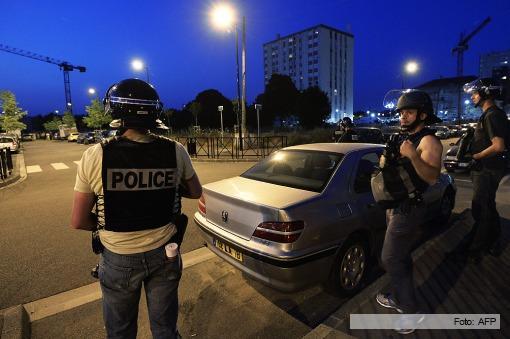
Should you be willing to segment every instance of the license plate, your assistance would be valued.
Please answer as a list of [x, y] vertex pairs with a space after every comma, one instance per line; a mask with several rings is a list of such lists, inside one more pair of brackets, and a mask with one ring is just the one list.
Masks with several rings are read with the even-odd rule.
[[213, 243], [215, 247], [221, 250], [225, 253], [237, 260], [241, 262], [243, 262], [243, 255], [242, 253], [227, 245], [216, 239], [213, 239]]

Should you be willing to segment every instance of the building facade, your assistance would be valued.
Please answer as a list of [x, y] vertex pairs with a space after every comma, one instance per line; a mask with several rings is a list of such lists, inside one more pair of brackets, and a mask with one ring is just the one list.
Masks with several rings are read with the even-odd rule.
[[495, 52], [482, 55], [480, 58], [480, 77], [491, 77], [498, 80], [503, 87], [503, 94], [499, 103], [503, 107], [507, 114], [510, 114], [510, 50], [505, 51]]
[[443, 78], [432, 80], [417, 87], [428, 93], [431, 97], [435, 114], [445, 122], [456, 122], [458, 118], [459, 106], [460, 105], [461, 120], [476, 120], [480, 115], [480, 110], [473, 105], [470, 99], [470, 95], [463, 91], [463, 85], [476, 79], [478, 77], [472, 76], [464, 76], [460, 77]]
[[346, 116], [352, 117], [353, 113], [353, 61], [354, 35], [323, 25], [319, 25], [283, 37], [277, 36], [276, 40], [263, 44], [264, 74], [265, 85], [274, 73], [289, 76], [298, 90], [302, 91], [311, 86], [317, 86], [328, 95], [332, 109], [329, 121], [336, 122]]

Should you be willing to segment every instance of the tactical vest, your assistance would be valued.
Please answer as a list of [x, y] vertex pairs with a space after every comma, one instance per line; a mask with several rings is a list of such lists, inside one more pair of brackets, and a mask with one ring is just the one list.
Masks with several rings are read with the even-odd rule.
[[[372, 192], [377, 203], [382, 207], [387, 209], [396, 207], [401, 203], [407, 200], [414, 204], [419, 204], [422, 200], [422, 195], [427, 189], [429, 184], [420, 178], [411, 162], [408, 158], [403, 157], [398, 160], [395, 166], [386, 166], [373, 175], [371, 182]], [[419, 132], [407, 137], [413, 144], [417, 148], [422, 138], [428, 135], [435, 135], [435, 131], [428, 128], [424, 128]]]
[[123, 137], [117, 137], [102, 144], [103, 153], [102, 164], [102, 174], [104, 214], [104, 226], [105, 230], [117, 232], [126, 232], [153, 229], [170, 223], [173, 216], [172, 211], [176, 197], [177, 171], [175, 142], [165, 138], [154, 136], [155, 140], [148, 143], [136, 142]]

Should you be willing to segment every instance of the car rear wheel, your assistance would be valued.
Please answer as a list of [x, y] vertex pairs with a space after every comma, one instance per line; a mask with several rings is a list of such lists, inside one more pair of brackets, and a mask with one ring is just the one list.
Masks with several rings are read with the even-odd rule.
[[368, 246], [367, 242], [362, 237], [356, 236], [346, 241], [342, 247], [335, 260], [329, 280], [326, 285], [328, 290], [336, 295], [343, 296], [351, 296], [355, 294], [361, 289], [364, 284], [368, 269], [369, 257]]

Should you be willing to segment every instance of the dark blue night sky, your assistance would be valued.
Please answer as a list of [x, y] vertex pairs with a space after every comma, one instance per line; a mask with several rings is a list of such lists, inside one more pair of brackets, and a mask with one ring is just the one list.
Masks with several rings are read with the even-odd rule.
[[[229, 98], [235, 98], [235, 43], [233, 35], [216, 31], [210, 25], [208, 13], [214, 2], [193, 0], [115, 1], [102, 0], [68, 1], [5, 0], [0, 2], [0, 43], [87, 67], [87, 73], [70, 72], [74, 114], [84, 114], [84, 107], [90, 100], [86, 90], [93, 86], [101, 97], [109, 85], [121, 79], [131, 77], [145, 78], [145, 73], [135, 73], [129, 65], [134, 56], [143, 59], [149, 66], [151, 81], [159, 92], [166, 108], [179, 107], [192, 100], [202, 90], [216, 88]], [[470, 48], [465, 54], [464, 75], [478, 75], [479, 54], [510, 49], [510, 0], [374, 1], [353, 0], [337, 1], [266, 0], [248, 1], [231, 1], [247, 19], [247, 90], [249, 103], [263, 90], [263, 43], [275, 39], [276, 34], [286, 35], [321, 23], [355, 34], [354, 68], [354, 109], [382, 109], [382, 98], [388, 89], [401, 87], [400, 73], [405, 60], [414, 59], [420, 63], [420, 73], [406, 80], [406, 87], [411, 87], [440, 76], [455, 76], [456, 59], [451, 53], [462, 31], [470, 32], [489, 15], [493, 20], [470, 42]], [[8, 89], [16, 94], [19, 105], [34, 115], [63, 109], [65, 103], [62, 73], [57, 66], [0, 51], [0, 89]]]

